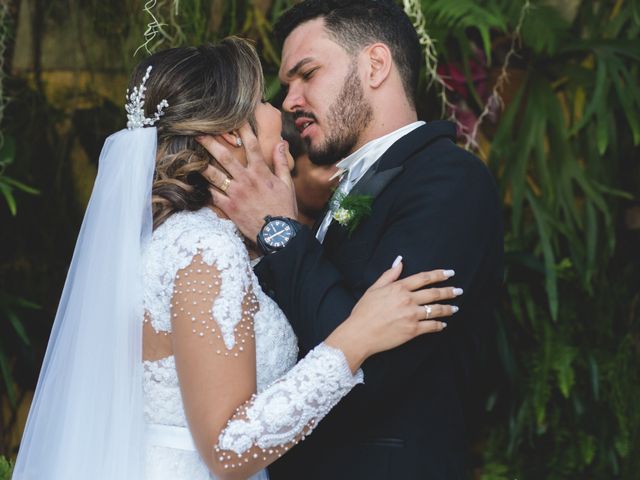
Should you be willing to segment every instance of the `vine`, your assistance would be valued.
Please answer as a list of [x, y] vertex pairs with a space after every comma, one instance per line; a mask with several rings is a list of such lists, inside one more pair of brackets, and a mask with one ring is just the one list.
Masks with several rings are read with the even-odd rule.
[[[431, 37], [427, 31], [426, 22], [421, 5], [419, 0], [403, 0], [403, 5], [405, 12], [413, 22], [415, 28], [421, 45], [423, 46], [426, 75], [429, 88], [435, 83], [438, 88], [438, 96], [441, 102], [442, 113], [443, 117], [447, 111], [452, 112], [455, 106], [449, 102], [446, 92], [447, 86], [444, 80], [437, 72], [438, 60], [438, 56], [435, 40]], [[455, 118], [451, 112], [448, 119], [455, 121]]]
[[[144, 4], [143, 12], [151, 18], [151, 21], [147, 23], [147, 27], [143, 35], [144, 37], [144, 42], [134, 51], [134, 57], [140, 50], [144, 49], [149, 54], [159, 46], [168, 35], [163, 28], [167, 25], [162, 22], [159, 13], [154, 13], [154, 9], [159, 8], [157, 0], [149, 0]], [[179, 0], [173, 0], [175, 5], [176, 11], [179, 7]], [[156, 41], [157, 36], [162, 37]]]
[[485, 117], [497, 109], [502, 110], [504, 106], [504, 102], [501, 96], [501, 92], [508, 81], [508, 69], [511, 59], [516, 53], [517, 47], [520, 41], [521, 31], [526, 17], [529, 11], [532, 7], [530, 0], [526, 0], [520, 11], [518, 22], [514, 30], [509, 50], [506, 55], [501, 68], [501, 72], [496, 81], [491, 94], [487, 100], [483, 109], [475, 123], [471, 133], [466, 136], [465, 148], [469, 150], [474, 149], [480, 153], [485, 157], [484, 152], [481, 152], [477, 141], [478, 131]]

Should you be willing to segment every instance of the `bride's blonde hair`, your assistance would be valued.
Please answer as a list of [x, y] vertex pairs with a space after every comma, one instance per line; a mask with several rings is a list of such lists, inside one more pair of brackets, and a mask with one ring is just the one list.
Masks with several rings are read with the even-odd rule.
[[138, 64], [132, 73], [129, 84], [131, 89], [141, 83], [148, 66], [154, 67], [145, 86], [145, 117], [152, 117], [158, 104], [165, 98], [169, 106], [164, 109], [165, 113], [156, 124], [158, 135], [157, 158], [152, 194], [154, 228], [158, 227], [173, 213], [183, 210], [197, 210], [210, 202], [209, 185], [201, 174], [214, 160], [196, 140], [196, 136], [205, 134], [216, 135], [235, 130], [248, 121], [255, 131], [256, 127], [254, 113], [263, 93], [264, 80], [258, 55], [252, 45], [245, 40], [231, 36], [217, 44], [207, 44], [196, 47], [178, 47], [155, 53]]

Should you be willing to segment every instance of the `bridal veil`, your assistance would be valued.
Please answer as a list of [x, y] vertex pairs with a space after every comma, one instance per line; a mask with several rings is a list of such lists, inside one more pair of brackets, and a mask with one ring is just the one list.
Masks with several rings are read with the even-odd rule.
[[13, 480], [110, 480], [143, 478], [142, 340], [142, 306], [141, 251], [152, 232], [151, 194], [156, 152], [157, 132], [155, 127], [121, 130], [107, 138], [100, 156], [98, 174], [77, 242], [51, 334], [13, 475]]

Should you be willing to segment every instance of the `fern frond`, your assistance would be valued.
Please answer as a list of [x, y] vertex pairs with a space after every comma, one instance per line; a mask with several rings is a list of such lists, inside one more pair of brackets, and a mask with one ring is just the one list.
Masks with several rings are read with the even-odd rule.
[[440, 27], [447, 30], [472, 28], [478, 31], [482, 39], [485, 54], [490, 62], [491, 56], [491, 41], [490, 37], [491, 29], [496, 29], [500, 31], [507, 31], [508, 19], [493, 0], [483, 5], [473, 0], [432, 0], [425, 3], [424, 13], [430, 24], [436, 24]]

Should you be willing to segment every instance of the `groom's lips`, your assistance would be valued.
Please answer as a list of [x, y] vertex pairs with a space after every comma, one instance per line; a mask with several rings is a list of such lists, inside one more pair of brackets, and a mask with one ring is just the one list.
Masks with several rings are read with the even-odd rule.
[[309, 131], [311, 127], [315, 124], [315, 120], [311, 118], [307, 117], [300, 117], [295, 120], [295, 128], [299, 131], [301, 136], [303, 137], [307, 136], [310, 132]]

